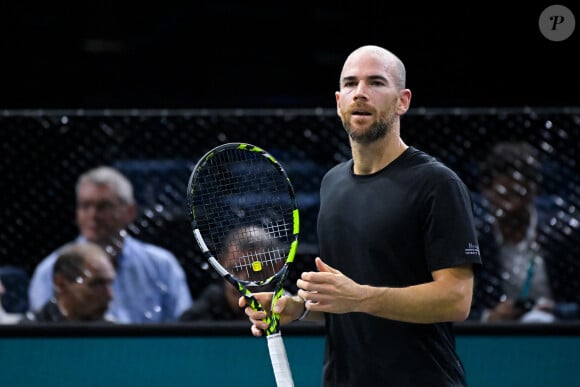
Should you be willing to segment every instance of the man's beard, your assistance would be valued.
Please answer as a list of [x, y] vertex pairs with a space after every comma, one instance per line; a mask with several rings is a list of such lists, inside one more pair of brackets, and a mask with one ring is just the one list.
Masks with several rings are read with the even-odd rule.
[[385, 119], [381, 119], [373, 124], [367, 129], [359, 133], [355, 133], [351, 128], [348, 120], [342, 120], [343, 126], [350, 138], [355, 142], [361, 144], [370, 144], [378, 140], [383, 138], [389, 134], [392, 130], [396, 117], [394, 114], [389, 117]]

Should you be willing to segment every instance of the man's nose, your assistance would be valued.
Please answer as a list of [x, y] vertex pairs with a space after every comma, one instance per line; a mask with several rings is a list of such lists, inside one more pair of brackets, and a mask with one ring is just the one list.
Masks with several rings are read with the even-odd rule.
[[359, 82], [355, 90], [354, 98], [355, 100], [362, 99], [367, 99], [367, 90], [366, 86], [363, 82]]

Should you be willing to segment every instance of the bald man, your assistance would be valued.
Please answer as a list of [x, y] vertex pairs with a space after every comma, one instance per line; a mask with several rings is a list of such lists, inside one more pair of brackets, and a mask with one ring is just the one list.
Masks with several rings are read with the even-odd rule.
[[[280, 298], [275, 307], [283, 324], [299, 319], [325, 319], [327, 336], [322, 386], [463, 386], [467, 384], [463, 367], [456, 351], [452, 323], [465, 320], [470, 312], [473, 290], [473, 266], [481, 264], [477, 237], [474, 225], [470, 193], [457, 174], [428, 154], [404, 142], [400, 134], [402, 117], [410, 108], [411, 92], [406, 86], [406, 71], [402, 61], [389, 50], [369, 44], [354, 50], [344, 63], [335, 97], [338, 115], [349, 138], [352, 158], [330, 169], [323, 178], [320, 190], [320, 207], [317, 226], [320, 254], [316, 259], [317, 272], [305, 272], [297, 282], [298, 295]], [[265, 313], [246, 308], [254, 336], [263, 334]], [[254, 294], [267, 311], [270, 305], [271, 293]], [[239, 304], [245, 307], [245, 300], [241, 298]]]
[[113, 298], [112, 285], [115, 279], [116, 273], [108, 255], [99, 245], [88, 242], [67, 245], [60, 250], [54, 265], [52, 280], [53, 278], [54, 297], [43, 306], [40, 310], [27, 313], [23, 322], [55, 323], [68, 322], [113, 322], [111, 318], [105, 315]]

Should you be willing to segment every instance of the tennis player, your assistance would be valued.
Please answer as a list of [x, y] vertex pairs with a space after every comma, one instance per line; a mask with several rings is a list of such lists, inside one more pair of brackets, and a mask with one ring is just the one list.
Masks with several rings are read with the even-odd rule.
[[[452, 323], [467, 319], [472, 301], [474, 266], [481, 264], [469, 192], [457, 174], [433, 157], [404, 142], [400, 134], [401, 117], [409, 110], [412, 92], [406, 87], [406, 70], [401, 60], [391, 52], [378, 46], [362, 46], [347, 57], [341, 72], [339, 90], [335, 94], [338, 114], [349, 137], [352, 159], [335, 166], [324, 176], [320, 191], [321, 202], [318, 218], [320, 257], [316, 258], [317, 272], [303, 272], [297, 283], [298, 295], [280, 298], [275, 306], [284, 324], [297, 319], [325, 319], [327, 332], [322, 386], [338, 386], [467, 386], [465, 371], [456, 351]], [[245, 307], [252, 324], [252, 334], [263, 335], [265, 313]], [[255, 296], [268, 309], [271, 294], [261, 293]], [[238, 304], [246, 306], [242, 297]]]

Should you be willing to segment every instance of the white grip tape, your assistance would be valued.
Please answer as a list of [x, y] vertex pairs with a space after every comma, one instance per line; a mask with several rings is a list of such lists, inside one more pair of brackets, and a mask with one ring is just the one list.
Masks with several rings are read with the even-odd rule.
[[267, 339], [270, 357], [276, 381], [276, 385], [279, 387], [293, 387], [294, 384], [290, 367], [282, 337], [280, 332], [267, 336]]
[[193, 230], [194, 236], [198, 245], [203, 253], [207, 252], [209, 250], [203, 239], [199, 230], [197, 228]]

